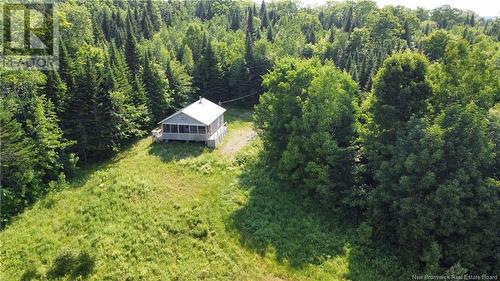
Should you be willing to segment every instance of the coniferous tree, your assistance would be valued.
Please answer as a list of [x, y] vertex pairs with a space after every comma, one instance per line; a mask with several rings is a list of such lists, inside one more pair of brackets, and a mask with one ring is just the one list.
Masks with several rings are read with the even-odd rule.
[[269, 25], [267, 29], [266, 37], [269, 42], [273, 43], [274, 41], [274, 37], [273, 30], [271, 25]]
[[192, 74], [194, 69], [194, 64], [192, 51], [191, 50], [187, 44], [184, 44], [181, 61], [186, 70], [189, 74]]
[[408, 47], [411, 47], [411, 39], [412, 41], [411, 35], [411, 31], [409, 26], [408, 21], [404, 21], [403, 28], [403, 33], [401, 37], [401, 39], [405, 40], [407, 43]]
[[232, 8], [230, 15], [230, 29], [234, 31], [239, 30], [241, 26], [241, 22], [240, 9], [241, 8], [237, 7], [233, 9]]
[[204, 1], [202, 0], [196, 4], [196, 8], [195, 15], [202, 20], [205, 20], [206, 14], [205, 16], [205, 12]]
[[331, 45], [334, 41], [335, 39], [335, 32], [333, 28], [331, 30], [330, 28], [330, 33], [328, 39], [328, 41]]
[[63, 133], [59, 126], [59, 122], [53, 105], [51, 101], [46, 99], [45, 96], [36, 96], [30, 103], [26, 124], [27, 131], [34, 142], [37, 160], [36, 167], [44, 181], [56, 180], [60, 173], [63, 172], [63, 157], [65, 149], [73, 143], [63, 139]]
[[146, 11], [144, 11], [141, 20], [141, 26], [143, 34], [144, 39], [148, 40], [149, 39], [153, 36], [153, 29], [151, 21], [149, 19], [148, 15]]
[[263, 0], [261, 5], [259, 15], [261, 19], [261, 29], [265, 29], [268, 28], [269, 24], [269, 18], [266, 7], [265, 1]]
[[104, 12], [103, 15], [102, 24], [102, 28], [106, 41], [110, 41], [112, 37], [112, 30], [111, 26], [112, 26], [111, 20], [108, 12]]
[[146, 14], [144, 15], [150, 23], [152, 27], [152, 31], [158, 31], [160, 28], [161, 24], [160, 19], [156, 5], [155, 4], [154, 5], [152, 0], [147, 0], [146, 5]]
[[137, 48], [137, 43], [135, 35], [133, 33], [131, 20], [129, 15], [127, 18], [127, 22], [126, 33], [127, 35], [125, 47], [125, 57], [132, 75], [136, 75], [138, 73], [139, 69], [140, 61], [139, 52]]
[[115, 85], [116, 89], [122, 92], [126, 96], [130, 96], [132, 91], [131, 82], [130, 84], [131, 75], [125, 59], [123, 54], [120, 50], [116, 48], [115, 44], [112, 42], [109, 48], [109, 58], [112, 70], [112, 73], [115, 81]]
[[72, 66], [71, 59], [68, 54], [64, 40], [60, 40], [59, 45], [59, 73], [61, 78], [65, 83], [67, 85], [68, 91], [71, 91], [75, 86], [74, 76]]
[[151, 114], [153, 124], [161, 120], [168, 114], [170, 107], [171, 102], [171, 98], [169, 88], [169, 82], [165, 76], [164, 71], [160, 67], [149, 54], [146, 54], [145, 59], [145, 63], [143, 75], [144, 86], [146, 93], [148, 97], [149, 107]]
[[[131, 99], [132, 103], [136, 106], [143, 106], [141, 105], [147, 106], [148, 102], [148, 100], [143, 80], [141, 78], [139, 75], [134, 75], [132, 82], [131, 80], [131, 85], [133, 90], [131, 95]], [[148, 114], [150, 115], [149, 108], [148, 110]]]
[[77, 153], [81, 156], [85, 162], [92, 158], [97, 158], [105, 156], [116, 148], [116, 144], [113, 140], [112, 122], [113, 122], [112, 102], [109, 90], [114, 82], [109, 77], [112, 71], [110, 69], [108, 75], [104, 81], [95, 67], [88, 54], [77, 84], [78, 88], [68, 102], [68, 109], [65, 113], [65, 131], [71, 139], [76, 141], [74, 148]]
[[22, 128], [20, 123], [16, 120], [5, 106], [4, 100], [0, 100], [0, 106], [2, 107], [0, 111], [0, 138], [2, 142], [0, 152], [2, 183], [0, 186], [0, 195], [2, 199], [2, 204], [0, 204], [0, 219], [1, 225], [4, 225], [10, 217], [20, 212], [28, 203], [33, 201], [39, 191], [39, 179], [36, 178], [35, 166], [37, 157], [34, 147], [33, 141], [28, 138]]
[[350, 33], [351, 32], [353, 27], [352, 18], [353, 14], [353, 10], [352, 6], [350, 6], [347, 13], [346, 17], [344, 21], [343, 27], [343, 31], [346, 32]]
[[253, 18], [253, 10], [250, 8], [248, 8], [247, 11], [247, 26], [246, 33], [251, 35], [251, 37], [252, 43], [255, 38], [255, 32]]
[[57, 71], [48, 71], [46, 74], [47, 79], [44, 88], [44, 92], [48, 99], [54, 104], [56, 112], [60, 117], [65, 109], [67, 96], [67, 86], [62, 80]]
[[355, 59], [353, 59], [352, 61], [351, 59], [351, 64], [349, 68], [350, 71], [348, 72], [350, 73], [353, 80], [357, 82], [359, 82], [359, 76], [357, 63]]
[[194, 89], [192, 85], [192, 80], [190, 75], [186, 71], [184, 67], [178, 61], [172, 60], [166, 64], [165, 72], [172, 92], [176, 94], [173, 99], [173, 103], [175, 107], [181, 107], [185, 106], [192, 96]]
[[250, 65], [253, 63], [254, 56], [253, 53], [253, 42], [251, 33], [248, 31], [247, 31], [245, 39], [245, 59], [247, 64]]

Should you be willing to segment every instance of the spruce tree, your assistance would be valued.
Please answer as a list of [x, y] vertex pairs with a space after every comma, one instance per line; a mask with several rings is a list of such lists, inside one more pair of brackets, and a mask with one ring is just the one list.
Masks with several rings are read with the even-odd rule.
[[259, 14], [261, 21], [261, 29], [265, 29], [268, 28], [269, 24], [269, 18], [266, 7], [265, 1], [263, 0], [260, 8], [260, 12]]
[[122, 92], [125, 96], [129, 97], [132, 92], [132, 87], [130, 81], [132, 77], [123, 54], [121, 50], [117, 49], [114, 43], [112, 42], [109, 48], [109, 58], [112, 70], [112, 73], [116, 83], [116, 89]]
[[344, 19], [343, 30], [345, 32], [350, 33], [353, 27], [352, 22], [353, 10], [352, 6], [350, 6], [347, 13], [345, 20]]
[[251, 35], [251, 36], [252, 43], [255, 37], [255, 32], [253, 18], [253, 10], [250, 8], [248, 8], [247, 11], [247, 27], [246, 32]]
[[253, 63], [254, 56], [253, 53], [253, 43], [252, 36], [249, 31], [247, 31], [245, 39], [245, 59], [247, 64], [250, 65]]
[[153, 125], [161, 120], [166, 117], [169, 112], [171, 100], [169, 89], [169, 82], [165, 76], [159, 65], [155, 63], [153, 59], [150, 59], [150, 55], [146, 53], [145, 61], [145, 65], [143, 75], [144, 86], [146, 93], [148, 97], [149, 108], [151, 111]]
[[68, 54], [66, 46], [64, 40], [60, 40], [59, 45], [59, 70], [58, 70], [61, 78], [65, 83], [67, 86], [69, 92], [75, 88], [75, 83], [71, 59]]
[[146, 14], [144, 15], [150, 23], [152, 27], [152, 31], [157, 31], [160, 29], [161, 25], [160, 17], [156, 6], [153, 2], [152, 0], [147, 0], [146, 5]]
[[138, 73], [139, 69], [140, 61], [139, 52], [137, 48], [137, 42], [134, 34], [133, 33], [131, 20], [129, 15], [127, 19], [126, 33], [127, 35], [125, 47], [125, 57], [132, 75], [136, 75]]
[[59, 126], [59, 122], [53, 104], [42, 95], [34, 97], [30, 104], [26, 123], [27, 131], [34, 142], [37, 160], [36, 167], [44, 181], [56, 180], [61, 172], [63, 172], [63, 160], [64, 150], [72, 143], [67, 141], [63, 137], [63, 132]]
[[187, 44], [184, 44], [181, 61], [186, 70], [189, 74], [192, 74], [194, 69], [194, 66], [193, 55], [191, 50]]
[[64, 112], [66, 104], [67, 94], [67, 87], [60, 77], [58, 71], [47, 71], [46, 74], [47, 79], [44, 88], [44, 92], [47, 98], [54, 104], [56, 112], [60, 116]]
[[239, 30], [241, 26], [241, 22], [240, 9], [241, 8], [237, 7], [233, 9], [232, 9], [230, 13], [230, 24], [229, 28], [234, 31]]
[[0, 151], [2, 183], [0, 186], [0, 194], [2, 201], [0, 205], [0, 224], [4, 226], [10, 217], [20, 212], [30, 202], [35, 198], [39, 188], [39, 180], [36, 176], [35, 167], [37, 157], [34, 144], [26, 135], [20, 124], [12, 115], [6, 107], [3, 99], [0, 99], [0, 131], [1, 147]]
[[267, 29], [266, 37], [268, 41], [272, 43], [274, 42], [274, 38], [272, 26], [270, 24]]
[[143, 11], [143, 15], [141, 19], [141, 25], [143, 37], [147, 40], [152, 38], [153, 34], [153, 29], [152, 24], [149, 19], [148, 15], [146, 11]]
[[334, 44], [333, 43], [335, 39], [335, 32], [333, 28], [332, 29], [331, 27], [330, 32], [328, 39], [328, 41], [330, 44]]

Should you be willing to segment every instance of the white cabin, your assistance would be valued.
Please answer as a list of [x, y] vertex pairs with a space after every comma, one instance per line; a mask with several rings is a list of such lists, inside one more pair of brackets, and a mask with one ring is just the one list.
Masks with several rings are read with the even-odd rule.
[[226, 109], [204, 98], [200, 99], [171, 115], [158, 123], [161, 127], [152, 131], [154, 140], [159, 141], [179, 140], [184, 141], [196, 141], [205, 142], [208, 147], [215, 147], [221, 142], [227, 131], [227, 126], [224, 120], [224, 113]]

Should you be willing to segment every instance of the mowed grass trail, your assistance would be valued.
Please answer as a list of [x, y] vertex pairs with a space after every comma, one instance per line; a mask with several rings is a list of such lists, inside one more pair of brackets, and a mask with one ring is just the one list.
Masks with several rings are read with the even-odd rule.
[[[402, 270], [394, 259], [377, 254], [369, 246], [361, 246], [356, 230], [344, 224], [335, 224], [330, 217], [315, 210], [313, 202], [303, 199], [298, 193], [280, 186], [268, 173], [269, 169], [258, 160], [259, 142], [255, 139], [235, 154], [225, 154], [196, 143], [153, 144], [148, 137], [139, 141], [109, 161], [83, 170], [67, 189], [50, 194], [19, 216], [0, 233], [0, 280], [259, 280], [404, 280]], [[239, 109], [230, 109], [226, 118], [229, 124], [229, 134], [223, 145], [231, 141], [231, 133], [251, 129], [251, 112]]]

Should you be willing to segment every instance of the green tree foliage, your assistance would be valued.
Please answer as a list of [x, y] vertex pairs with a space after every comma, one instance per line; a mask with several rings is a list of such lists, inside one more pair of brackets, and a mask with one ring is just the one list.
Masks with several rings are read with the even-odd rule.
[[241, 12], [239, 8], [240, 7], [236, 7], [231, 10], [229, 24], [229, 28], [234, 31], [236, 31], [240, 29], [241, 25]]
[[187, 44], [184, 44], [182, 55], [181, 62], [186, 71], [190, 74], [194, 73], [193, 72], [194, 66], [193, 55], [191, 50]]
[[204, 33], [201, 26], [198, 24], [194, 23], [189, 25], [187, 31], [186, 30], [185, 43], [191, 49], [194, 61], [199, 61], [200, 58], [202, 54], [204, 41], [205, 40]]
[[77, 153], [82, 156], [84, 161], [94, 157], [101, 153], [107, 154], [115, 148], [112, 138], [112, 131], [110, 130], [112, 120], [111, 101], [108, 91], [110, 86], [103, 88], [100, 87], [105, 85], [100, 80], [98, 71], [94, 65], [96, 61], [92, 61], [89, 55], [87, 55], [85, 64], [81, 70], [79, 78], [77, 82], [77, 90], [68, 102], [68, 108], [65, 114], [65, 129], [70, 139], [75, 140], [76, 144], [74, 147]]
[[[79, 157], [85, 162], [106, 157], [132, 140], [146, 133], [160, 120], [200, 95], [216, 101], [232, 100], [233, 105], [257, 103], [255, 121], [268, 159], [284, 182], [297, 187], [311, 200], [326, 203], [326, 207], [353, 210], [349, 215], [365, 221], [360, 227], [364, 243], [370, 244], [370, 236], [388, 246], [401, 259], [427, 272], [487, 272], [499, 266], [492, 247], [497, 228], [499, 175], [498, 106], [500, 99], [499, 60], [500, 20], [479, 18], [474, 13], [445, 6], [430, 10], [420, 8], [413, 10], [399, 6], [378, 7], [370, 0], [335, 2], [305, 10], [292, 1], [261, 2], [260, 11], [254, 2], [216, 1], [148, 1], [70, 1], [59, 4], [56, 15], [60, 23], [59, 66], [58, 71], [7, 71], [0, 67], [0, 81], [2, 152], [2, 222], [6, 221], [49, 191], [65, 186], [64, 179], [71, 174]], [[432, 62], [429, 66], [424, 55]]]
[[127, 61], [129, 69], [134, 76], [138, 73], [140, 60], [139, 53], [137, 46], [136, 38], [133, 32], [131, 20], [130, 15], [128, 16], [127, 17], [126, 39], [125, 48], [125, 57]]
[[246, 33], [249, 34], [252, 40], [252, 42], [255, 38], [256, 31], [254, 27], [254, 14], [253, 9], [249, 8], [247, 10], [247, 18], [246, 29]]
[[272, 26], [269, 26], [267, 29], [266, 38], [269, 42], [273, 43], [274, 41], [274, 36]]
[[316, 77], [319, 62], [294, 59], [283, 59], [280, 63], [276, 64], [272, 72], [265, 76], [263, 82], [266, 92], [260, 98], [259, 104], [255, 109], [254, 119], [255, 125], [259, 130], [259, 135], [271, 161], [279, 161], [287, 146], [287, 141], [292, 133], [290, 126], [291, 122], [299, 116], [301, 108], [300, 101], [304, 99], [306, 90], [310, 85], [312, 80]]
[[368, 19], [368, 25], [370, 29], [371, 38], [375, 41], [385, 45], [393, 45], [396, 37], [399, 37], [402, 31], [398, 18], [394, 14], [392, 10], [387, 7], [382, 9], [376, 13], [372, 13]]
[[39, 97], [34, 97], [30, 103], [27, 112], [26, 129], [27, 134], [33, 141], [35, 145], [34, 150], [37, 159], [35, 167], [38, 172], [45, 183], [51, 180], [56, 180], [60, 173], [64, 171], [63, 164], [67, 162], [64, 158], [66, 150], [72, 143], [64, 139], [63, 132], [59, 126], [59, 121], [53, 105], [51, 101], [46, 99], [44, 95]]
[[[466, 106], [455, 105], [445, 110], [433, 121], [423, 118], [413, 117], [397, 134], [397, 139], [391, 150], [391, 157], [382, 163], [375, 174], [378, 184], [372, 195], [370, 209], [370, 218], [379, 238], [395, 243], [401, 256], [409, 263], [419, 264], [431, 271], [438, 272], [439, 266], [449, 267], [458, 262], [475, 272], [492, 271], [495, 265], [492, 260], [495, 250], [496, 231], [498, 224], [494, 218], [498, 213], [499, 192], [487, 177], [487, 171], [493, 160], [492, 145], [487, 133], [486, 121], [478, 107], [471, 104]], [[436, 259], [430, 258], [431, 253], [437, 251], [439, 255]]]
[[195, 92], [192, 83], [192, 78], [187, 72], [182, 64], [175, 60], [172, 60], [167, 63], [165, 73], [167, 78], [169, 82], [169, 86], [174, 94], [173, 99], [173, 106], [178, 108], [186, 106], [188, 101], [192, 100], [194, 92]]
[[498, 180], [500, 177], [500, 156], [499, 158], [500, 152], [500, 103], [498, 103], [490, 109], [487, 116], [488, 122], [488, 129], [492, 140], [495, 145], [495, 150], [496, 162], [490, 169], [493, 176], [495, 178]]
[[373, 87], [373, 97], [371, 111], [373, 114], [373, 121], [377, 126], [380, 134], [390, 137], [389, 141], [393, 141], [392, 134], [397, 127], [401, 124], [408, 121], [413, 115], [421, 116], [426, 112], [427, 108], [426, 100], [431, 96], [432, 92], [430, 85], [426, 78], [426, 72], [428, 65], [428, 61], [424, 56], [414, 53], [400, 53], [392, 56], [385, 60], [375, 79]]
[[9, 217], [19, 212], [37, 197], [39, 191], [35, 168], [36, 155], [34, 149], [34, 143], [26, 136], [19, 123], [13, 117], [5, 107], [5, 105], [2, 101], [2, 110], [0, 110], [0, 119], [1, 123], [0, 130], [0, 136], [2, 141], [0, 150], [1, 162], [2, 184], [0, 188], [2, 202], [1, 207], [1, 214], [0, 218], [3, 226]]
[[64, 111], [66, 105], [65, 104], [67, 96], [67, 87], [65, 83], [61, 79], [58, 72], [54, 71], [48, 71], [46, 74], [47, 78], [46, 83], [44, 87], [44, 92], [48, 98], [54, 106], [57, 113], [60, 114]]
[[353, 15], [353, 9], [352, 7], [353, 6], [349, 7], [343, 26], [343, 32], [345, 32], [350, 33], [353, 27], [352, 19]]
[[480, 41], [469, 48], [468, 43], [464, 40], [454, 40], [449, 42], [446, 48], [442, 64], [437, 64], [433, 65], [432, 70], [429, 76], [435, 92], [436, 104], [441, 107], [445, 107], [453, 103], [467, 104], [473, 102], [484, 109], [487, 110], [500, 100], [500, 82], [498, 78], [500, 74], [500, 69], [497, 64], [500, 57], [500, 51], [493, 42], [486, 38], [482, 38]]
[[152, 120], [153, 124], [155, 124], [163, 119], [170, 112], [171, 100], [171, 95], [169, 87], [169, 82], [166, 77], [165, 73], [157, 63], [146, 54], [145, 60], [146, 62], [143, 75], [144, 86], [149, 102], [149, 107], [151, 111]]
[[294, 117], [289, 125], [291, 131], [288, 139], [286, 148], [279, 163], [280, 172], [283, 178], [295, 185], [318, 194], [323, 202], [339, 207], [344, 206], [345, 202], [352, 192], [353, 182], [354, 152], [353, 141], [355, 137], [356, 103], [356, 87], [354, 81], [345, 73], [341, 72], [330, 65], [319, 68], [317, 75], [311, 82], [307, 89], [307, 96], [300, 101], [300, 115]]
[[495, 181], [491, 179], [491, 166], [494, 162], [493, 144], [488, 133], [486, 120], [482, 111], [474, 104], [447, 103], [438, 115], [433, 117], [429, 103], [433, 102], [435, 107], [442, 106], [434, 98], [427, 77], [427, 61], [420, 54], [404, 53], [393, 55], [385, 61], [374, 82], [372, 97], [366, 102], [368, 112], [364, 143], [373, 179], [373, 189], [368, 198], [369, 221], [374, 227], [376, 238], [390, 241], [404, 261], [409, 264], [417, 264], [428, 272], [440, 272], [442, 267], [449, 267], [458, 262], [475, 272], [491, 270], [496, 263], [493, 258], [496, 224], [491, 222], [498, 211], [498, 189], [494, 189]]
[[253, 56], [253, 41], [252, 37], [251, 32], [247, 31], [246, 33], [245, 40], [245, 59], [247, 63], [248, 64], [252, 64], [254, 59]]
[[422, 45], [422, 49], [424, 53], [428, 56], [430, 60], [434, 60], [441, 59], [444, 57], [445, 50], [448, 42], [450, 38], [447, 32], [443, 30], [437, 30], [429, 35], [428, 37], [423, 40]]
[[267, 29], [269, 26], [269, 18], [267, 10], [265, 1], [263, 0], [261, 5], [259, 14], [261, 21], [261, 29]]
[[198, 93], [208, 98], [214, 99], [217, 101], [222, 99], [221, 95], [225, 94], [223, 83], [219, 76], [219, 72], [217, 68], [217, 58], [215, 57], [215, 53], [213, 49], [212, 42], [205, 36], [204, 42], [202, 48], [203, 52], [201, 57], [196, 66], [194, 77], [194, 81], [199, 90]]

